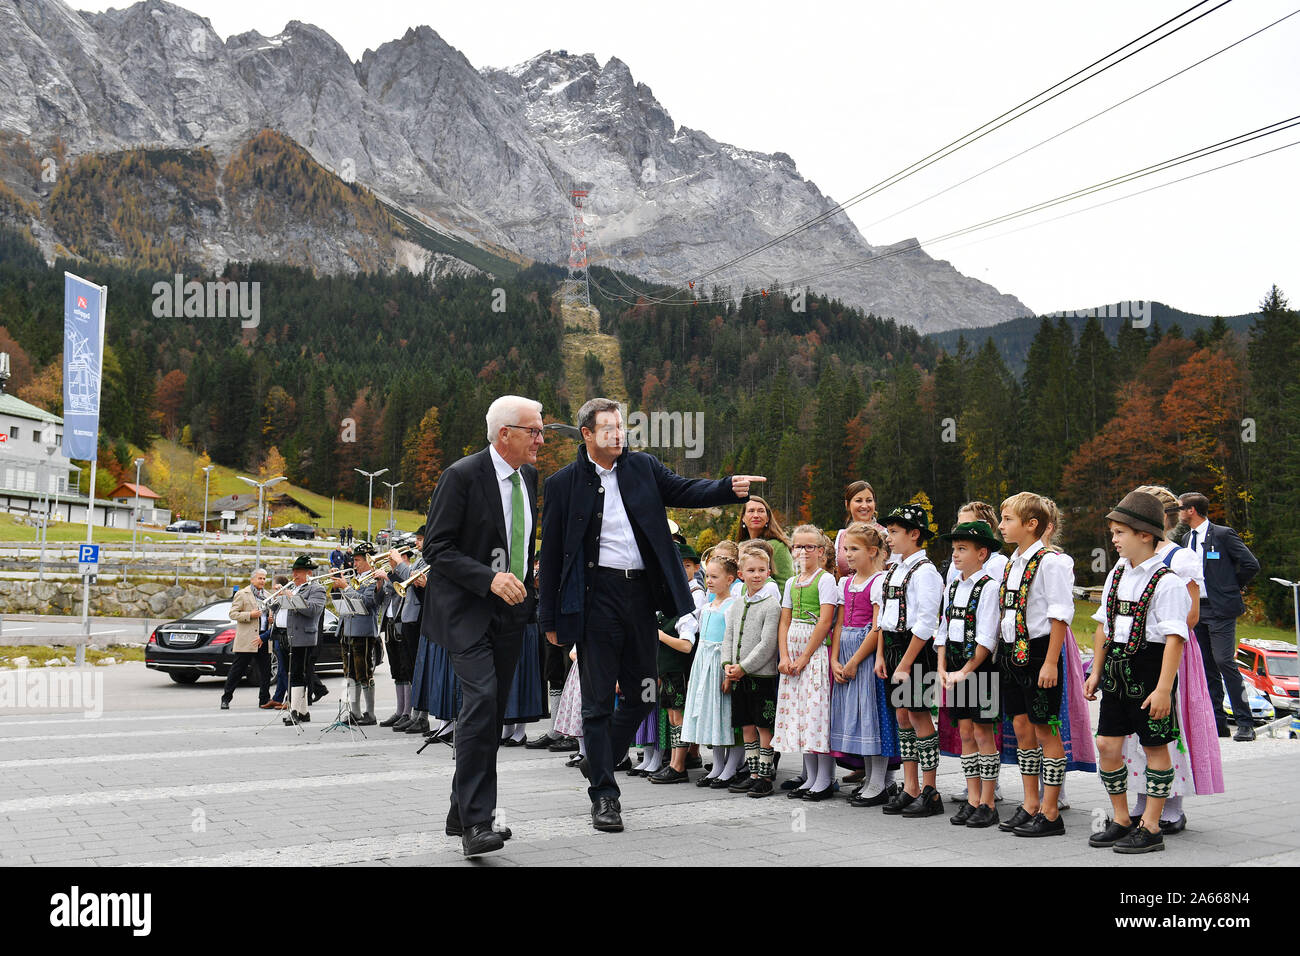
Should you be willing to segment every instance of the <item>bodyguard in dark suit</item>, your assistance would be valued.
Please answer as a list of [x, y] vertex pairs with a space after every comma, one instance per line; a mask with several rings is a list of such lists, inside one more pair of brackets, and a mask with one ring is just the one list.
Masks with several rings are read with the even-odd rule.
[[1189, 531], [1182, 544], [1202, 559], [1206, 589], [1201, 598], [1200, 615], [1195, 632], [1204, 660], [1215, 665], [1205, 667], [1208, 687], [1220, 736], [1229, 736], [1222, 708], [1225, 683], [1237, 723], [1236, 741], [1255, 740], [1255, 733], [1241, 675], [1236, 660], [1236, 619], [1246, 611], [1240, 591], [1256, 576], [1260, 568], [1258, 561], [1234, 530], [1207, 521], [1208, 499], [1198, 492], [1180, 495], [1180, 519], [1188, 522]]
[[[622, 831], [621, 808], [613, 768], [631, 744], [637, 728], [656, 701], [656, 611], [675, 618], [694, 608], [678, 551], [670, 536], [665, 506], [702, 507], [741, 503], [747, 499], [751, 475], [715, 480], [682, 478], [649, 454], [627, 451], [618, 403], [598, 398], [587, 402], [579, 411], [578, 422], [584, 443], [574, 461], [546, 480], [543, 522], [539, 624], [550, 643], [576, 643], [582, 695], [582, 714], [593, 825], [597, 830]], [[614, 710], [616, 682], [621, 695], [619, 710]]]
[[461, 459], [442, 472], [432, 497], [425, 528], [424, 557], [429, 566], [421, 635], [446, 649], [464, 694], [455, 734], [456, 766], [445, 833], [461, 836], [466, 857], [500, 849], [511, 832], [498, 823], [496, 757], [509, 689], [521, 650], [523, 630], [537, 603], [532, 571], [537, 514], [537, 452], [543, 441], [541, 404], [515, 395], [494, 400], [487, 413], [489, 447]]

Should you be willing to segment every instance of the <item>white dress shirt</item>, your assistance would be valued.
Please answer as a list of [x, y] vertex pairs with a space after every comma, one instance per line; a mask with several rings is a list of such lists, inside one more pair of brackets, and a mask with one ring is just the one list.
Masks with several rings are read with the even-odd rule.
[[[944, 580], [932, 563], [918, 569], [909, 582], [907, 593], [907, 628], [915, 636], [927, 641], [932, 637], [938, 624]], [[879, 621], [882, 630], [893, 631], [898, 630], [899, 610], [899, 600], [892, 598], [883, 598], [884, 586], [898, 586], [911, 568], [926, 558], [926, 551], [922, 549], [890, 567], [882, 581], [882, 606]]]
[[[995, 583], [1000, 584], [1008, 559], [1002, 552], [992, 552], [983, 566], [983, 571], [993, 578]], [[961, 575], [954, 565], [950, 563], [945, 574], [945, 587], [950, 586], [952, 582], [960, 579]]]
[[601, 496], [604, 500], [599, 541], [599, 566], [622, 570], [639, 570], [645, 568], [630, 522], [623, 504], [615, 471], [618, 466], [617, 460], [613, 468], [607, 469], [593, 462], [601, 483]]
[[[501, 497], [507, 543], [505, 569], [509, 570], [509, 559], [512, 543], [510, 539], [513, 518], [512, 507], [513, 483], [509, 477], [518, 471], [512, 468], [497, 451], [494, 446], [489, 446], [490, 452], [498, 482], [498, 488]], [[524, 556], [527, 563], [527, 543], [530, 539], [532, 527], [532, 520], [528, 489], [522, 474], [520, 474], [520, 487], [524, 505]]]
[[[968, 579], [959, 581], [952, 602], [954, 609], [967, 608], [975, 585], [980, 579], [988, 579], [981, 592], [976, 609], [975, 635], [976, 643], [992, 652], [996, 649], [999, 631], [998, 586], [1000, 582], [993, 578], [982, 568]], [[934, 641], [935, 647], [942, 647], [950, 640], [958, 644], [965, 642], [966, 621], [962, 618], [947, 618], [947, 595], [950, 585], [944, 592], [939, 625], [935, 633]]]
[[[1184, 547], [1187, 547], [1189, 551], [1193, 551], [1195, 556], [1198, 561], [1203, 562], [1205, 553], [1205, 539], [1211, 523], [1207, 519], [1202, 521], [1199, 527], [1190, 529]], [[1196, 544], [1194, 548], [1190, 544], [1193, 531], [1196, 535]], [[1204, 592], [1202, 589], [1202, 597], [1204, 597]]]
[[[1051, 620], [1060, 620], [1068, 624], [1073, 620], [1074, 609], [1072, 588], [1074, 583], [1073, 560], [1066, 555], [1049, 553], [1043, 557], [1030, 587], [1024, 611], [1029, 640], [1050, 635]], [[1008, 594], [1019, 589], [1028, 561], [1045, 546], [1041, 541], [1035, 541], [1025, 552], [1013, 554], [1009, 561], [1010, 572], [1007, 581]], [[1008, 608], [1002, 610], [1001, 621], [1002, 640], [1006, 643], [1015, 643], [1015, 611]]]
[[1187, 582], [1195, 583], [1199, 590], [1199, 597], [1205, 597], [1206, 591], [1204, 576], [1204, 564], [1200, 557], [1195, 552], [1188, 548], [1178, 546], [1167, 540], [1158, 544], [1156, 553], [1163, 563], [1170, 549], [1179, 548], [1168, 566]]
[[[1167, 635], [1176, 635], [1186, 639], [1188, 635], [1187, 618], [1191, 608], [1191, 599], [1186, 587], [1187, 581], [1174, 572], [1164, 576], [1157, 585], [1146, 620], [1146, 639], [1148, 643], [1165, 644]], [[1099, 622], [1104, 633], [1119, 645], [1128, 642], [1133, 622], [1132, 616], [1116, 614], [1114, 635], [1108, 632], [1106, 606], [1117, 569], [1124, 566], [1125, 572], [1120, 581], [1117, 596], [1119, 600], [1137, 602], [1157, 569], [1163, 566], [1163, 559], [1157, 554], [1132, 569], [1127, 558], [1122, 558], [1108, 574], [1103, 592], [1103, 600], [1093, 619]]]

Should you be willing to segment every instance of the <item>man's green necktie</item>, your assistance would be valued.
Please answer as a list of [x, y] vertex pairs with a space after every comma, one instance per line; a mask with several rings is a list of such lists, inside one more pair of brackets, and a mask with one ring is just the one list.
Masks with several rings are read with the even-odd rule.
[[524, 580], [525, 552], [525, 536], [524, 501], [519, 474], [516, 470], [509, 476], [513, 487], [511, 500], [512, 516], [510, 542], [510, 555], [511, 573], [522, 582]]

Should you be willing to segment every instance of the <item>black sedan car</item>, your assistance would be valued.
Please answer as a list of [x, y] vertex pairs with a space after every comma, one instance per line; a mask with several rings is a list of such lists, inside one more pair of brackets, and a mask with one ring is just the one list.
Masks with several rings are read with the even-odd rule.
[[279, 538], [293, 538], [312, 541], [315, 537], [316, 531], [312, 525], [299, 523], [290, 523], [267, 531], [268, 537]]
[[193, 533], [199, 533], [201, 530], [201, 524], [196, 520], [181, 520], [168, 525], [165, 530], [168, 532]]
[[[201, 676], [226, 677], [234, 660], [235, 623], [229, 616], [231, 601], [221, 601], [201, 607], [179, 619], [159, 626], [152, 633], [145, 650], [146, 668], [166, 672], [173, 681], [183, 684], [195, 683]], [[316, 668], [318, 672], [342, 670], [342, 657], [338, 634], [338, 618], [327, 608], [324, 612], [323, 637], [317, 647]], [[277, 668], [276, 654], [270, 653], [273, 682]], [[251, 680], [253, 672], [251, 667], [248, 673]]]

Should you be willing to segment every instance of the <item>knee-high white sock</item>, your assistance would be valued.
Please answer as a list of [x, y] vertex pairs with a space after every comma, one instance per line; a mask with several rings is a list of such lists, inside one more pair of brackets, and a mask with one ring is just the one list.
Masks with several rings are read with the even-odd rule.
[[641, 767], [648, 773], [652, 773], [656, 772], [662, 768], [666, 751], [658, 747], [648, 748], [648, 757]]
[[815, 754], [817, 771], [815, 783], [809, 785], [809, 789], [818, 792], [822, 791], [830, 787], [834, 778], [834, 758], [828, 754]]
[[1161, 821], [1173, 822], [1178, 820], [1182, 813], [1183, 796], [1171, 795], [1166, 800], [1160, 816]]
[[888, 757], [878, 755], [866, 757], [866, 764], [867, 776], [864, 785], [863, 795], [869, 798], [879, 795], [886, 787]]
[[727, 757], [728, 747], [711, 747], [713, 759], [712, 766], [706, 775], [707, 779], [715, 779], [721, 776]]
[[515, 725], [515, 730], [511, 737], [514, 741], [522, 741], [526, 735], [526, 723], [519, 723]]
[[374, 714], [375, 691], [375, 686], [372, 684], [363, 686], [362, 691], [364, 696], [365, 706], [365, 713], [372, 715]]
[[817, 773], [817, 759], [815, 754], [805, 753], [803, 756], [803, 768], [804, 788], [808, 789], [812, 789], [816, 781]]
[[562, 691], [552, 689], [548, 690], [549, 711], [552, 716], [551, 721], [551, 727], [547, 732], [547, 736], [553, 740], [558, 739], [561, 735], [554, 728], [554, 717], [557, 712], [560, 699], [562, 695]]
[[728, 752], [726, 764], [722, 774], [722, 780], [730, 779], [735, 776], [739, 769], [744, 757], [744, 748], [741, 746], [732, 746], [727, 748]]

